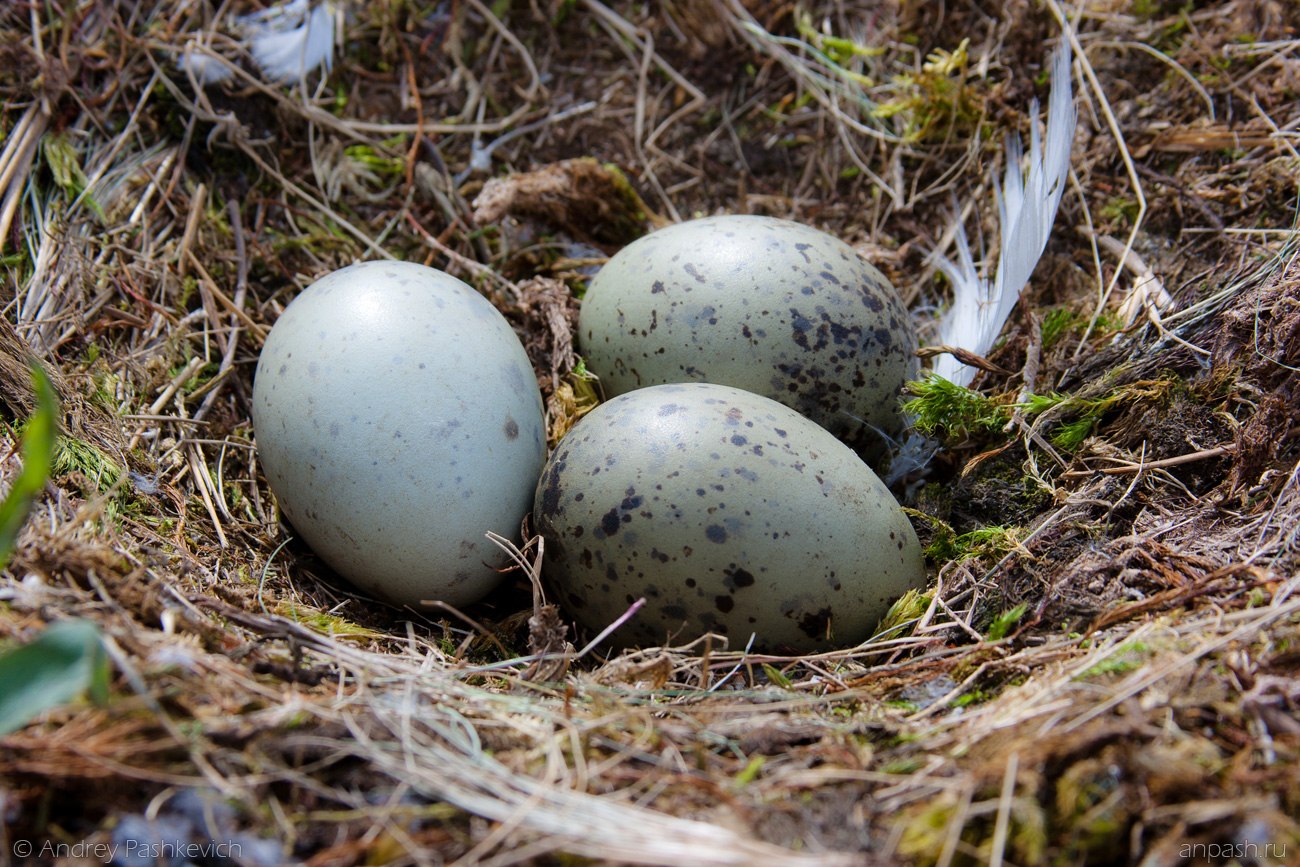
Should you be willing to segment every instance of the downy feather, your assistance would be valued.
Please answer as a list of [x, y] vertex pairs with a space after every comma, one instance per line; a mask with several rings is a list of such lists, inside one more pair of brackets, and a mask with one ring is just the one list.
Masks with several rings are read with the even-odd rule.
[[[1068, 41], [1063, 39], [1053, 58], [1046, 136], [1040, 136], [1037, 124], [1039, 106], [1036, 99], [1032, 105], [1031, 145], [1027, 172], [1021, 168], [1022, 142], [1017, 134], [1010, 137], [1006, 146], [1006, 167], [1001, 191], [995, 190], [1000, 226], [1000, 247], [996, 272], [992, 282], [977, 272], [963, 225], [957, 226], [957, 264], [940, 256], [935, 263], [953, 284], [953, 303], [941, 321], [939, 343], [965, 349], [984, 356], [992, 347], [1030, 277], [1045, 248], [1066, 183], [1077, 116], [1073, 101], [1070, 77], [1071, 56]], [[976, 372], [946, 353], [935, 358], [934, 373], [965, 387]]]
[[290, 0], [265, 10], [240, 17], [238, 23], [245, 33], [250, 54], [268, 80], [288, 84], [300, 83], [309, 73], [322, 66], [327, 73], [332, 67], [335, 32], [334, 16], [328, 2], [312, 4], [305, 0]]
[[201, 44], [196, 40], [189, 40], [177, 61], [178, 68], [194, 78], [198, 85], [206, 86], [223, 82], [233, 77], [230, 62], [219, 55], [209, 46]]

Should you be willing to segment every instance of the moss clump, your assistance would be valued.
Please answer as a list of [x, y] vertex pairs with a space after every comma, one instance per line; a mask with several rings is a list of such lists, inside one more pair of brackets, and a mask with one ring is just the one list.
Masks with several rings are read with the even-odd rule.
[[950, 442], [978, 434], [992, 434], [1001, 430], [1010, 419], [1013, 408], [1008, 402], [994, 400], [974, 390], [957, 385], [931, 372], [921, 380], [909, 383], [906, 391], [913, 396], [903, 404], [903, 411], [912, 418], [915, 429], [927, 435], [940, 435]]
[[[970, 864], [988, 863], [998, 834], [996, 813], [989, 811], [972, 811], [956, 793], [949, 792], [906, 811], [900, 818], [903, 828], [897, 851], [922, 865], [945, 863]], [[1043, 862], [1048, 842], [1046, 818], [1037, 798], [1018, 796], [1011, 799], [1001, 854], [1011, 863], [1038, 864]], [[950, 824], [962, 820], [960, 855], [953, 861], [950, 849]], [[997, 802], [997, 791], [987, 791], [988, 802]]]
[[[981, 462], [968, 474], [951, 486], [952, 504], [949, 521], [959, 534], [978, 529], [1015, 527], [1027, 523], [1051, 505], [1051, 495], [1032, 477], [1026, 474], [1023, 465], [1023, 451], [1013, 449]], [[987, 546], [994, 539], [972, 540]]]
[[909, 143], [942, 141], [959, 134], [968, 136], [977, 132], [983, 113], [983, 96], [973, 85], [968, 74], [968, 48], [970, 41], [967, 37], [951, 52], [937, 49], [928, 56], [919, 73], [896, 76], [893, 83], [899, 94], [875, 108], [871, 116], [881, 119], [896, 118], [902, 121], [901, 136]]

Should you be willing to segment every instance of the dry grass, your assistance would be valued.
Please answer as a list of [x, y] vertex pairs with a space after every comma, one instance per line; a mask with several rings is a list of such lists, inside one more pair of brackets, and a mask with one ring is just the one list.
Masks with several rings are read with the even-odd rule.
[[[1181, 3], [1001, 3], [977, 15], [969, 5], [808, 3], [801, 12], [784, 3], [688, 0], [651, 4], [396, 1], [348, 6], [343, 50], [327, 80], [300, 89], [269, 86], [243, 70], [230, 85], [196, 89], [174, 64], [188, 39], [250, 3], [65, 1], [0, 7], [0, 223], [6, 307], [0, 327], [0, 396], [11, 424], [30, 414], [29, 353], [50, 369], [64, 404], [65, 452], [0, 585], [0, 639], [26, 640], [57, 619], [90, 617], [104, 629], [116, 676], [110, 702], [67, 706], [0, 740], [0, 864], [16, 842], [107, 840], [130, 819], [174, 816], [187, 792], [213, 793], [206, 839], [269, 840], [276, 859], [323, 865], [410, 863], [864, 864], [1210, 863], [1204, 843], [1300, 849], [1300, 416], [1300, 240], [1296, 239], [1300, 15], [1285, 1], [1235, 0], [1186, 11]], [[557, 427], [583, 409], [569, 338], [582, 267], [625, 242], [629, 227], [724, 210], [804, 219], [850, 240], [891, 276], [923, 320], [943, 295], [927, 254], [948, 244], [954, 194], [993, 238], [985, 186], [1004, 132], [1020, 128], [1062, 15], [1073, 22], [1080, 117], [1072, 180], [1045, 260], [999, 346], [975, 386], [1002, 401], [1024, 390], [1074, 397], [999, 434], [946, 443], [913, 503], [966, 541], [931, 563], [933, 587], [892, 635], [859, 648], [804, 658], [763, 657], [712, 640], [614, 657], [565, 649], [562, 622], [531, 596], [539, 552], [529, 547], [512, 586], [465, 613], [396, 611], [352, 594], [286, 533], [257, 464], [247, 405], [259, 345], [285, 304], [316, 276], [358, 258], [389, 256], [431, 263], [474, 283], [511, 318], [531, 351]], [[923, 63], [966, 38], [968, 64], [937, 79]], [[17, 472], [11, 432], [0, 477]]]

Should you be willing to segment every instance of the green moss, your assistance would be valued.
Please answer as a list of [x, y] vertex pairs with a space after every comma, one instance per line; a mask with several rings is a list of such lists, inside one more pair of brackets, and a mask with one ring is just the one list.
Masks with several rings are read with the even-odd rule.
[[1055, 424], [1049, 435], [1053, 444], [1067, 451], [1076, 450], [1094, 430], [1107, 414], [1129, 405], [1167, 399], [1180, 384], [1175, 377], [1167, 376], [1159, 379], [1140, 381], [1114, 387], [1096, 396], [1082, 397], [1054, 392], [1040, 395], [1029, 395], [1021, 406], [1027, 419], [1031, 419], [1051, 411]]
[[[903, 825], [897, 850], [917, 864], [932, 865], [940, 862], [949, 845], [950, 829], [953, 822], [959, 820], [963, 822], [960, 832], [964, 852], [953, 864], [987, 864], [992, 854], [997, 822], [996, 815], [988, 812], [972, 813], [962, 803], [959, 794], [949, 791], [904, 811], [898, 819]], [[1008, 863], [1043, 864], [1047, 848], [1047, 820], [1036, 798], [1020, 796], [1011, 799], [1003, 854]], [[981, 799], [995, 799], [998, 794], [995, 790], [981, 793]]]
[[1100, 217], [1113, 227], [1130, 227], [1135, 220], [1140, 209], [1139, 203], [1134, 199], [1128, 197], [1116, 196], [1104, 203], [1099, 210]]
[[177, 299], [176, 306], [181, 309], [187, 309], [193, 299], [198, 287], [197, 278], [188, 274], [180, 280], [180, 291]]
[[[208, 384], [219, 372], [220, 366], [216, 361], [204, 363], [193, 376], [182, 386], [181, 391], [184, 395], [189, 395], [198, 391]], [[175, 376], [180, 371], [177, 371], [171, 375]]]
[[882, 765], [879, 769], [880, 773], [900, 775], [909, 775], [919, 770], [924, 767], [924, 763], [919, 758], [911, 757], [905, 758], [895, 759]]
[[123, 513], [135, 515], [141, 511], [140, 504], [126, 478], [127, 474], [125, 468], [93, 444], [73, 437], [59, 436], [55, 444], [50, 474], [54, 477], [72, 477], [87, 497], [98, 496], [103, 498], [102, 506], [106, 520], [115, 521]]
[[915, 859], [922, 864], [934, 864], [945, 847], [948, 836], [948, 827], [953, 818], [957, 805], [956, 798], [946, 794], [935, 799], [927, 806], [909, 811], [904, 820], [904, 827], [898, 845], [899, 852]]
[[916, 430], [928, 435], [942, 434], [946, 438], [952, 440], [963, 438], [975, 433], [992, 433], [1000, 431], [1010, 418], [1011, 408], [1008, 404], [996, 402], [980, 393], [953, 383], [930, 372], [921, 380], [908, 383], [905, 391], [913, 396], [904, 402], [903, 411], [913, 417]]
[[911, 627], [927, 610], [931, 601], [931, 596], [911, 588], [902, 597], [895, 601], [877, 627], [875, 634], [882, 638], [896, 638], [911, 634]]
[[1130, 10], [1132, 15], [1140, 19], [1149, 20], [1161, 14], [1161, 3], [1157, 0], [1133, 0]]
[[955, 708], [960, 708], [976, 704], [980, 704], [990, 700], [994, 697], [994, 693], [983, 690], [975, 690], [962, 694], [952, 701], [949, 706]]
[[814, 24], [813, 16], [807, 12], [801, 12], [798, 17], [797, 25], [800, 36], [813, 48], [821, 53], [826, 60], [842, 75], [857, 75], [858, 80], [865, 78], [842, 68], [857, 59], [880, 56], [885, 52], [883, 48], [869, 46], [852, 39], [841, 37], [825, 32]]
[[617, 225], [609, 230], [612, 236], [627, 242], [634, 240], [645, 233], [645, 225], [651, 215], [649, 209], [620, 167], [611, 162], [601, 164], [613, 188], [623, 205], [615, 214]]
[[1086, 679], [1110, 675], [1127, 673], [1142, 667], [1151, 650], [1145, 643], [1138, 641], [1132, 641], [1122, 645], [1105, 658], [1079, 675], [1077, 679]]
[[1129, 821], [1124, 802], [1122, 783], [1111, 764], [1099, 758], [1089, 758], [1078, 762], [1066, 769], [1056, 783], [1056, 820], [1070, 835], [1064, 847], [1072, 863], [1111, 863], [1124, 853], [1127, 839], [1126, 831]]
[[1051, 442], [1059, 448], [1069, 451], [1075, 451], [1091, 433], [1097, 422], [1098, 417], [1094, 415], [1084, 415], [1059, 426], [1052, 435]]
[[50, 170], [55, 183], [71, 200], [79, 201], [91, 210], [102, 222], [106, 218], [101, 206], [87, 193], [88, 179], [80, 164], [76, 148], [66, 133], [48, 134], [42, 141], [44, 159]]
[[1055, 307], [1048, 310], [1041, 319], [1041, 333], [1042, 345], [1045, 350], [1053, 348], [1066, 336], [1080, 326], [1082, 318], [1068, 307]]
[[1019, 546], [1018, 537], [1022, 531], [1019, 527], [985, 526], [961, 533], [955, 532], [951, 526], [938, 518], [908, 509], [908, 515], [925, 519], [935, 530], [924, 551], [926, 557], [936, 562], [958, 561], [983, 556], [998, 558]]
[[356, 242], [339, 227], [327, 220], [314, 221], [302, 216], [301, 225], [307, 230], [301, 235], [285, 235], [268, 228], [265, 233], [270, 242], [269, 247], [271, 254], [277, 257], [303, 250], [319, 255], [334, 253], [349, 255], [356, 255], [360, 252]]
[[17, 270], [22, 279], [15, 280], [14, 283], [21, 283], [25, 282], [25, 277], [30, 271], [31, 262], [29, 257], [21, 248], [18, 252], [0, 255], [0, 267]]
[[339, 639], [371, 640], [378, 638], [381, 634], [343, 618], [311, 608], [305, 608], [287, 602], [279, 605], [274, 609], [274, 613], [288, 618], [308, 626], [318, 632]]
[[875, 85], [875, 81], [858, 70], [863, 59], [883, 54], [883, 49], [868, 46], [855, 40], [836, 35], [821, 27], [807, 11], [800, 11], [795, 19], [801, 41], [801, 49], [816, 59], [832, 76], [851, 88], [860, 102], [871, 108], [871, 103], [862, 94]]
[[872, 109], [872, 116], [879, 119], [897, 118], [902, 124], [901, 136], [908, 142], [939, 141], [953, 137], [954, 133], [977, 134], [982, 115], [982, 97], [967, 75], [969, 38], [965, 38], [952, 52], [937, 50], [930, 54], [919, 73], [896, 76], [891, 84], [897, 95]]
[[106, 494], [119, 486], [123, 480], [124, 472], [123, 468], [95, 446], [87, 442], [67, 436], [60, 436], [56, 441], [51, 472], [55, 475], [66, 475], [78, 473], [90, 480], [99, 493]]

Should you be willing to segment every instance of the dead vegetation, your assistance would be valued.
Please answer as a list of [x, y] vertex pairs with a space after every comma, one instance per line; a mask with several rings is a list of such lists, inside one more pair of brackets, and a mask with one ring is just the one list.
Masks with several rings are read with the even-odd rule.
[[[264, 84], [248, 65], [228, 84], [198, 88], [176, 64], [188, 41], [255, 3], [63, 1], [0, 8], [0, 240], [6, 305], [0, 340], [6, 487], [17, 471], [17, 432], [34, 407], [26, 360], [41, 361], [62, 397], [64, 434], [53, 476], [0, 583], [0, 639], [26, 643], [51, 622], [85, 617], [101, 627], [114, 673], [109, 701], [66, 705], [0, 740], [0, 859], [24, 860], [16, 842], [113, 841], [151, 821], [195, 840], [239, 841], [243, 863], [846, 864], [1225, 863], [1287, 863], [1300, 851], [1300, 394], [1300, 239], [1297, 234], [1300, 13], [1280, 0], [955, 4], [675, 0], [659, 4], [427, 2], [348, 3], [333, 73], [299, 88]], [[259, 345], [285, 304], [318, 275], [359, 258], [389, 256], [434, 264], [476, 285], [513, 320], [534, 359], [557, 435], [594, 397], [574, 368], [571, 328], [585, 268], [658, 222], [723, 211], [773, 214], [813, 223], [853, 243], [895, 281], [925, 326], [945, 290], [927, 256], [951, 243], [954, 201], [975, 203], [967, 222], [996, 237], [987, 186], [1005, 133], [1024, 128], [1061, 15], [1073, 26], [1080, 119], [1071, 180], [1045, 259], [976, 386], [989, 406], [1010, 406], [1022, 391], [1052, 399], [984, 425], [938, 427], [944, 445], [911, 490], [919, 530], [931, 544], [932, 585], [876, 643], [810, 658], [761, 657], [713, 640], [604, 658], [532, 594], [533, 548], [503, 591], [466, 613], [397, 611], [355, 595], [287, 534], [258, 468], [247, 404]]]

